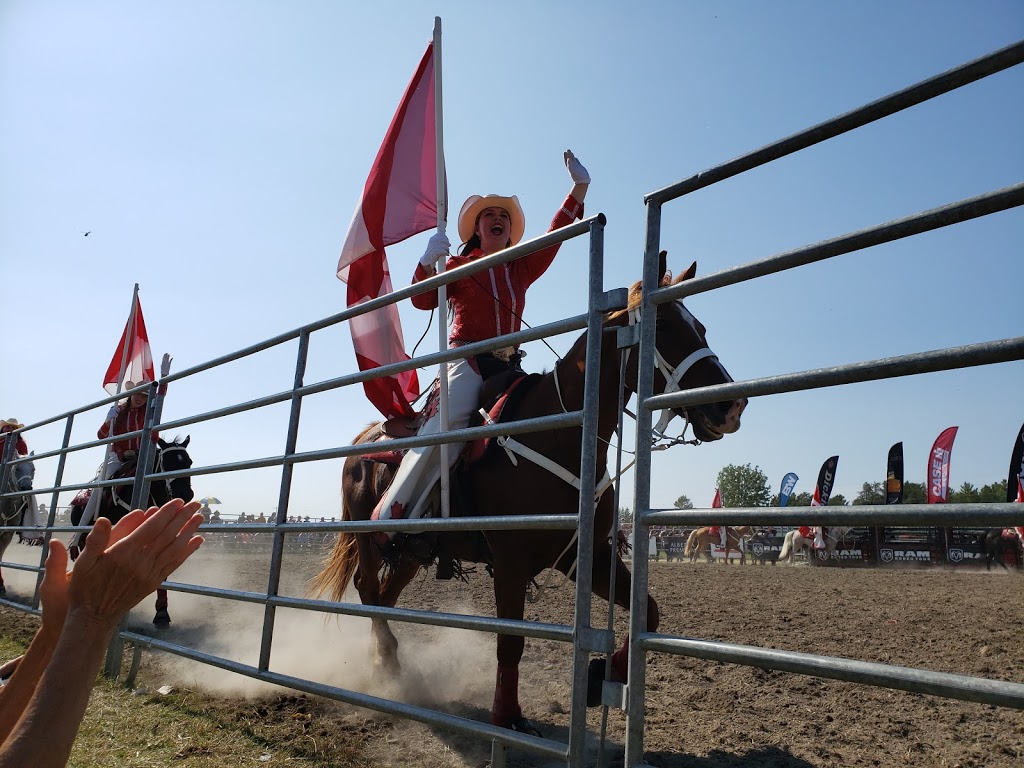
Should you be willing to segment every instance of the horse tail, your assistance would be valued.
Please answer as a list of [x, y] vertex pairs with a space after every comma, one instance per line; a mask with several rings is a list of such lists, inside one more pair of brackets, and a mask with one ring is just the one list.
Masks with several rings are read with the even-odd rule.
[[792, 541], [792, 537], [788, 532], [784, 539], [784, 543], [777, 560], [785, 560], [789, 557]]
[[696, 549], [698, 541], [698, 529], [694, 529], [689, 536], [686, 543], [684, 551], [684, 556], [688, 557]]
[[[344, 530], [339, 531], [331, 552], [327, 557], [321, 571], [311, 580], [308, 592], [309, 596], [319, 596], [327, 593], [333, 601], [341, 601], [359, 563], [359, 558], [356, 534]], [[358, 457], [351, 457], [345, 462], [342, 485], [342, 521], [354, 521], [350, 501], [346, 498], [345, 487], [351, 467], [359, 466], [361, 462]], [[370, 423], [355, 439], [352, 444], [359, 444], [369, 441], [371, 434], [375, 434], [379, 423]], [[376, 472], [370, 472], [367, 477], [370, 492], [377, 495]]]
[[[318, 596], [327, 593], [332, 600], [341, 601], [358, 564], [358, 552], [355, 534], [345, 531], [339, 531], [331, 552], [326, 559], [324, 567], [310, 582], [309, 595]], [[347, 505], [343, 504], [342, 520], [351, 520]]]

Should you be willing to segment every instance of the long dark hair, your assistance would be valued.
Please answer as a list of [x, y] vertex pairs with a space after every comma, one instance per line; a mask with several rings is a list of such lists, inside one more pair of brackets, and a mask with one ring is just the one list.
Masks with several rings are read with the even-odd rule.
[[458, 256], [464, 256], [470, 253], [474, 250], [480, 248], [481, 242], [478, 234], [474, 233], [463, 245], [458, 252]]

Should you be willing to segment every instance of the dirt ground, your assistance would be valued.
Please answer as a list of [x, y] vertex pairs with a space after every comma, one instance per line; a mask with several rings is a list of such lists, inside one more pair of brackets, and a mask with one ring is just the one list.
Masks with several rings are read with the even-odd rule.
[[[1024, 576], [1003, 572], [811, 568], [807, 566], [738, 566], [653, 562], [650, 589], [661, 605], [664, 633], [822, 654], [1024, 683]], [[946, 766], [1007, 768], [1024, 764], [1024, 711], [653, 653], [648, 658], [648, 705], [644, 742], [647, 764], [664, 768], [802, 768], [806, 766]], [[146, 654], [137, 686], [171, 685], [191, 708], [252, 731], [277, 748], [330, 765], [474, 767], [488, 765], [491, 745], [466, 736], [403, 721], [371, 710], [255, 685], [250, 680], [162, 654]], [[396, 623], [404, 668], [403, 680], [384, 688], [371, 676], [368, 621], [346, 617], [326, 623], [306, 612], [279, 610], [270, 669], [486, 721], [494, 689], [493, 635]], [[160, 637], [256, 665], [263, 608], [180, 594], [171, 594], [172, 627]], [[564, 644], [528, 639], [521, 671], [521, 700], [525, 712], [549, 738], [567, 741], [570, 648]], [[435, 581], [431, 572], [410, 584], [399, 607], [494, 615], [490, 578], [481, 570], [468, 583]], [[266, 590], [268, 557], [221, 552], [206, 546], [172, 579], [254, 591]], [[568, 624], [572, 613], [572, 586], [555, 582], [539, 603], [526, 606], [529, 620]], [[314, 551], [287, 551], [281, 594], [300, 596], [318, 561]], [[606, 766], [622, 766], [625, 716], [614, 710], [608, 716]], [[0, 612], [0, 635], [30, 633], [33, 620], [5, 607]], [[587, 765], [596, 765], [600, 710], [590, 710]], [[132, 613], [130, 627], [152, 635], [151, 613], [146, 606]], [[507, 761], [511, 766], [547, 766], [551, 762], [514, 750]], [[607, 604], [594, 599], [594, 624], [606, 621]], [[30, 547], [13, 546], [5, 559], [20, 559]], [[616, 636], [621, 641], [628, 617], [616, 616]], [[5, 570], [9, 588], [16, 574]]]

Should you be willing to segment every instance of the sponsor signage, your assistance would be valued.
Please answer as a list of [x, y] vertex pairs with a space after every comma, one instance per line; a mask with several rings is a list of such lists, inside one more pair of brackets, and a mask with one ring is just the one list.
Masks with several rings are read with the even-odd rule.
[[753, 559], [762, 562], [771, 562], [773, 563], [777, 561], [784, 542], [784, 537], [776, 536], [759, 536], [751, 539], [748, 546], [749, 552]]
[[874, 565], [871, 558], [870, 549], [864, 540], [853, 542], [847, 547], [839, 547], [831, 554], [825, 549], [812, 550], [813, 564], [821, 566], [834, 566], [838, 565], [847, 566], [861, 565], [866, 566]]
[[925, 544], [905, 543], [907, 544], [894, 543], [890, 544], [886, 543], [879, 550], [879, 565], [886, 566], [904, 564], [931, 564], [939, 561], [934, 551]]

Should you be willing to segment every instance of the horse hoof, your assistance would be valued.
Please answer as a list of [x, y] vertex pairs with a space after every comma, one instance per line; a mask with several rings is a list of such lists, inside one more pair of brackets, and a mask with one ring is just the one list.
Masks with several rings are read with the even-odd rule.
[[168, 611], [165, 609], [160, 609], [156, 611], [156, 613], [152, 623], [159, 628], [165, 628], [170, 625], [171, 621]]
[[520, 717], [510, 722], [508, 726], [511, 730], [535, 737], [542, 738], [542, 734], [538, 728], [528, 719], [524, 717]]
[[587, 696], [587, 707], [594, 707], [599, 706], [602, 702], [602, 692], [607, 662], [605, 658], [596, 658], [591, 660], [588, 667]]

